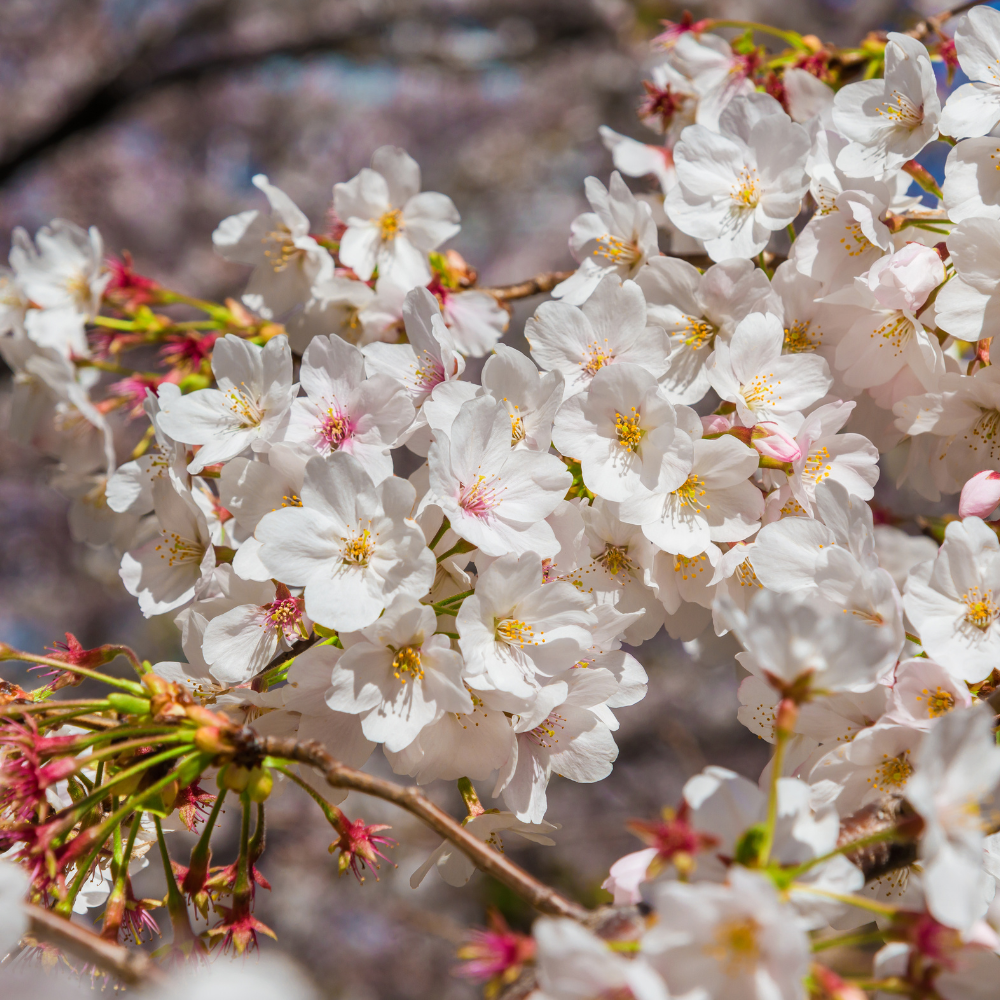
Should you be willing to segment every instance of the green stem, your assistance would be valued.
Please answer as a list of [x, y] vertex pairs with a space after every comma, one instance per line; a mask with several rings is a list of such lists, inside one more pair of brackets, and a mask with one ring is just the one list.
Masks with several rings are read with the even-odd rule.
[[167, 889], [166, 903], [172, 926], [174, 946], [194, 940], [195, 936], [190, 924], [190, 920], [185, 900], [177, 885], [173, 871], [159, 816], [154, 814], [154, 820]]
[[711, 29], [722, 27], [727, 28], [741, 28], [763, 33], [779, 38], [792, 47], [798, 49], [809, 49], [800, 35], [795, 32], [785, 31], [757, 22], [732, 19], [711, 19]]
[[774, 841], [777, 821], [779, 781], [782, 775], [783, 762], [789, 734], [776, 728], [776, 741], [771, 774], [764, 837], [761, 844], [759, 859], [760, 866], [764, 867], [768, 864]]
[[[131, 767], [119, 772], [110, 778], [106, 783], [95, 788], [94, 792], [67, 809], [64, 819], [75, 821], [84, 815], [93, 806], [107, 797], [112, 787], [160, 763], [180, 756], [188, 750], [188, 746], [181, 746], [146, 758]], [[143, 797], [169, 783], [169, 780], [162, 779], [141, 793]], [[134, 808], [130, 801], [126, 808], [126, 813]]]
[[898, 833], [896, 829], [890, 828], [844, 844], [825, 854], [811, 859], [790, 870], [784, 872], [789, 879], [794, 879], [814, 867], [825, 862], [838, 855], [849, 854], [866, 846], [898, 839]]
[[197, 843], [192, 850], [189, 862], [188, 874], [185, 878], [183, 887], [185, 892], [194, 895], [202, 890], [210, 865], [212, 853], [210, 843], [214, 828], [228, 789], [222, 788], [216, 798], [209, 816]]
[[228, 308], [213, 302], [192, 297], [167, 289], [160, 289], [158, 295], [162, 304], [186, 304], [198, 309], [212, 316], [214, 320], [229, 325], [233, 319], [232, 314]]
[[457, 612], [458, 608], [450, 608], [451, 605], [458, 603], [460, 607], [464, 599], [474, 594], [474, 589], [454, 595], [451, 597], [438, 602], [433, 603], [431, 606], [437, 614], [445, 613], [452, 617]]
[[812, 952], [815, 953], [835, 947], [848, 947], [873, 943], [884, 943], [884, 936], [881, 931], [876, 930], [864, 932], [849, 932], [814, 941], [811, 947]]
[[453, 555], [471, 551], [473, 547], [468, 544], [464, 539], [460, 539], [453, 547], [436, 557], [436, 562], [440, 563]]
[[758, 265], [764, 273], [769, 279], [772, 277], [772, 273], [768, 268], [764, 258], [764, 253], [762, 250], [756, 258]]
[[305, 781], [288, 768], [281, 766], [276, 766], [277, 770], [302, 788], [320, 807], [328, 821], [339, 833], [343, 833], [343, 813], [339, 808], [331, 804]]
[[182, 741], [192, 742], [195, 730], [191, 729], [186, 732], [178, 732], [176, 728], [158, 727], [145, 730], [140, 727], [131, 727], [126, 730], [106, 730], [83, 739], [70, 746], [59, 749], [53, 756], [63, 756], [76, 754], [105, 740], [117, 739], [124, 735], [140, 734], [140, 738], [124, 741], [94, 752], [79, 762], [82, 766], [114, 756], [124, 751], [150, 745], [150, 736], [159, 737], [154, 741], [161, 744], [174, 743]]
[[249, 853], [250, 833], [250, 801], [249, 794], [245, 791], [240, 794], [240, 799], [242, 808], [239, 855], [237, 861], [236, 876], [233, 888], [233, 907], [234, 913], [248, 913], [253, 889], [250, 873], [250, 857]]
[[134, 321], [113, 318], [100, 315], [96, 315], [88, 321], [93, 325], [118, 330], [134, 332], [144, 328]]
[[809, 893], [831, 899], [884, 916], [895, 916], [900, 908], [888, 904], [880, 903], [875, 900], [827, 890], [803, 883], [794, 882], [789, 886], [790, 890]]
[[93, 679], [143, 697], [147, 696], [148, 692], [138, 683], [122, 679], [115, 678], [94, 670], [49, 657], [29, 653], [8, 648], [0, 650], [0, 660], [11, 660], [36, 663], [41, 665], [45, 665]]
[[909, 632], [904, 632], [905, 638], [909, 641], [913, 643], [918, 645], [922, 645], [921, 639], [915, 635]]
[[432, 540], [429, 544], [429, 548], [433, 550], [450, 527], [450, 521], [445, 516], [439, 529]]
[[791, 243], [794, 243], [797, 237], [796, 231], [795, 230], [794, 223], [789, 223], [786, 228]]
[[263, 853], [264, 849], [266, 832], [265, 817], [265, 806], [263, 801], [257, 803], [257, 821], [254, 832], [249, 844], [249, 855], [251, 865], [254, 865]]
[[99, 828], [98, 832], [104, 835], [96, 838], [93, 846], [86, 856], [78, 862], [77, 873], [65, 898], [56, 904], [53, 911], [68, 918], [72, 913], [75, 900], [90, 872], [92, 866], [111, 833], [111, 827], [104, 824], [107, 828], [105, 832]]
[[141, 823], [142, 812], [138, 811], [135, 815], [126, 844], [122, 845], [120, 824], [115, 826], [112, 874], [114, 883], [105, 906], [104, 918], [101, 935], [107, 939], [117, 942], [123, 920], [127, 900], [126, 891], [128, 875], [128, 867], [137, 833]]
[[445, 631], [439, 631], [434, 634], [440, 634], [448, 637], [457, 640], [461, 638], [459, 634], [457, 633]]

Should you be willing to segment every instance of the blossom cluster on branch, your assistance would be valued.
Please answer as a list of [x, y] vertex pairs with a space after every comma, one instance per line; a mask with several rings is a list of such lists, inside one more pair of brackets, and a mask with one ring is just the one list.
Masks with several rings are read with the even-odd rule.
[[[844, 49], [766, 26], [687, 20], [660, 35], [640, 115], [664, 140], [654, 146], [602, 131], [620, 173], [585, 183], [590, 210], [570, 227], [576, 270], [491, 290], [447, 243], [459, 230], [459, 211], [445, 194], [421, 191], [420, 167], [401, 149], [382, 146], [356, 178], [337, 184], [322, 233], [263, 175], [253, 179], [268, 204], [222, 220], [213, 237], [218, 253], [253, 269], [241, 300], [196, 300], [134, 272], [130, 259], [106, 261], [100, 236], [58, 219], [32, 237], [16, 230], [0, 301], [0, 352], [16, 375], [10, 433], [53, 458], [52, 484], [71, 499], [70, 525], [78, 541], [116, 553], [122, 582], [146, 616], [172, 615], [187, 660], [150, 664], [122, 645], [84, 649], [72, 636], [43, 656], [2, 647], [0, 657], [47, 667], [49, 679], [31, 691], [6, 681], [0, 694], [0, 840], [4, 897], [28, 896], [35, 910], [7, 906], [0, 945], [67, 948], [52, 918], [103, 908], [101, 937], [72, 939], [97, 968], [142, 981], [118, 945], [160, 933], [154, 912], [164, 907], [174, 937], [153, 956], [166, 961], [250, 950], [269, 929], [254, 916], [268, 798], [275, 780], [299, 786], [332, 825], [339, 869], [362, 877], [393, 845], [384, 825], [349, 819], [338, 805], [354, 789], [410, 810], [445, 839], [410, 878], [414, 887], [431, 871], [458, 887], [482, 868], [544, 912], [529, 940], [496, 920], [464, 949], [465, 974], [554, 1000], [857, 998], [870, 991], [944, 1000], [991, 996], [1000, 973], [1000, 825], [993, 810], [1000, 777], [994, 697], [1000, 684], [1000, 540], [989, 519], [1000, 503], [1000, 384], [992, 374], [989, 343], [1000, 320], [1000, 12], [975, 5], [946, 37], [941, 21]], [[680, 640], [731, 633], [742, 647], [739, 721], [775, 748], [759, 784], [713, 765], [687, 782], [680, 804], [631, 827], [647, 846], [611, 867], [612, 919], [585, 911], [501, 856], [504, 835], [552, 845], [559, 828], [546, 817], [549, 780], [597, 782], [613, 771], [619, 711], [644, 698], [648, 676], [632, 652], [663, 629]], [[961, 492], [960, 518], [921, 518], [916, 536], [871, 507], [881, 454], [903, 485], [930, 502]], [[240, 800], [239, 857], [213, 866], [211, 839], [226, 795]], [[503, 344], [511, 298], [552, 291], [525, 326], [530, 357]], [[155, 846], [168, 884], [165, 900], [135, 899], [130, 878]], [[432, 781], [457, 781], [468, 815], [456, 821], [418, 790]], [[881, 945], [864, 976], [821, 960], [829, 948]], [[172, 859], [164, 829], [175, 820], [201, 834], [186, 866]], [[941, 187], [917, 158], [935, 140], [951, 144]], [[377, 746], [405, 785], [360, 771]], [[661, 194], [634, 194], [620, 174], [656, 178]], [[970, 78], [947, 97], [934, 65]], [[102, 670], [119, 655], [132, 663], [134, 681]], [[70, 700], [58, 692], [87, 680], [101, 693]], [[464, 377], [467, 357], [486, 357], [479, 385]], [[663, 229], [673, 245], [708, 267], [659, 252]], [[763, 33], [788, 46], [775, 55], [756, 42]], [[731, 43], [711, 29], [745, 27]]]

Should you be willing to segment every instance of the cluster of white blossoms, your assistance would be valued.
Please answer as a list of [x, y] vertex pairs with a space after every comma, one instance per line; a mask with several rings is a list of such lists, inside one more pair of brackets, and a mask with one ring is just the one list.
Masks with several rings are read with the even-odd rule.
[[[1000, 833], [991, 807], [1000, 776], [989, 698], [1000, 683], [1000, 541], [984, 518], [1000, 503], [1000, 380], [990, 374], [989, 341], [1000, 324], [1000, 12], [978, 6], [959, 22], [953, 44], [968, 82], [942, 101], [928, 48], [911, 35], [887, 36], [883, 76], [833, 88], [805, 67], [785, 69], [781, 101], [755, 87], [752, 60], [697, 26], [670, 34], [653, 77], [662, 147], [603, 132], [622, 173], [658, 177], [664, 198], [635, 196], [619, 175], [586, 181], [591, 211], [573, 221], [570, 248], [580, 265], [526, 323], [530, 357], [500, 343], [509, 313], [454, 254], [437, 250], [460, 229], [457, 209], [445, 195], [420, 191], [420, 169], [404, 151], [384, 146], [354, 179], [334, 187], [335, 234], [318, 238], [291, 199], [261, 176], [254, 179], [271, 206], [224, 219], [213, 238], [220, 254], [254, 268], [242, 303], [221, 311], [262, 317], [205, 345], [212, 372], [160, 379], [141, 402], [152, 426], [131, 460], [119, 465], [114, 421], [126, 391], [91, 401], [103, 364], [98, 338], [136, 327], [97, 314], [109, 286], [98, 236], [58, 221], [31, 240], [17, 232], [3, 287], [0, 351], [16, 372], [15, 432], [58, 460], [55, 484], [71, 497], [74, 534], [120, 555], [120, 577], [146, 615], [174, 615], [188, 661], [153, 668], [267, 734], [320, 740], [337, 759], [360, 768], [379, 744], [393, 772], [417, 779], [486, 782], [499, 808], [485, 811], [471, 790], [466, 829], [495, 846], [505, 831], [550, 844], [546, 791], [553, 774], [581, 783], [606, 778], [617, 756], [615, 711], [642, 700], [648, 678], [632, 652], [664, 628], [676, 640], [732, 633], [742, 646], [739, 721], [777, 748], [760, 785], [715, 766], [688, 781], [679, 811], [643, 829], [651, 846], [616, 863], [606, 884], [619, 904], [647, 901], [657, 915], [632, 952], [618, 949], [571, 921], [541, 921], [536, 928], [540, 990], [553, 1000], [605, 997], [794, 998], [851, 995], [810, 969], [810, 937], [876, 920], [889, 943], [876, 955], [873, 980], [919, 997], [987, 997], [1000, 979]], [[870, 508], [882, 453], [902, 484], [931, 501], [969, 486], [941, 544], [876, 522]], [[447, 842], [412, 877], [415, 886], [433, 866], [452, 885], [467, 883], [474, 864]], [[940, 138], [952, 143], [941, 192], [915, 157]], [[713, 262], [703, 269], [658, 250], [661, 230]], [[421, 463], [407, 479], [395, 474], [404, 447]], [[466, 358], [488, 356], [478, 384], [465, 378]], [[909, 193], [915, 178], [934, 198]], [[867, 848], [887, 855], [865, 866]]]

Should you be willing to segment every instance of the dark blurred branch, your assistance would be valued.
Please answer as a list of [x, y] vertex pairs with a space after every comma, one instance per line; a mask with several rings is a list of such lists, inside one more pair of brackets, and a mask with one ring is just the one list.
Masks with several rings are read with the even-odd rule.
[[921, 40], [933, 32], [942, 38], [946, 38], [942, 30], [944, 24], [949, 20], [987, 1], [985, 0], [971, 0], [971, 2], [963, 3], [922, 20], [912, 29], [906, 33], [911, 36]]
[[33, 904], [24, 904], [29, 920], [29, 934], [40, 941], [46, 942], [104, 972], [113, 975], [127, 985], [149, 985], [163, 981], [163, 976], [142, 950], [133, 950], [103, 938], [84, 927]]
[[[380, 53], [379, 44], [393, 24], [392, 18], [360, 14], [337, 30], [260, 47], [234, 50], [230, 26], [224, 22], [229, 0], [205, 0], [194, 7], [167, 32], [161, 32], [146, 42], [108, 78], [65, 109], [64, 113], [35, 135], [0, 157], [0, 185], [6, 183], [20, 168], [79, 133], [86, 132], [106, 122], [125, 107], [172, 85], [196, 83], [202, 79], [251, 68], [272, 58], [302, 59], [338, 51], [355, 58], [370, 58]], [[598, 20], [569, 5], [566, 17], [546, 18], [529, 5], [524, 11], [547, 44], [590, 38], [606, 40], [607, 28]], [[403, 3], [399, 20], [419, 12]], [[407, 62], [405, 55], [396, 56], [395, 62]], [[427, 11], [427, 17], [433, 19], [433, 11]], [[492, 19], [487, 11], [483, 19]]]

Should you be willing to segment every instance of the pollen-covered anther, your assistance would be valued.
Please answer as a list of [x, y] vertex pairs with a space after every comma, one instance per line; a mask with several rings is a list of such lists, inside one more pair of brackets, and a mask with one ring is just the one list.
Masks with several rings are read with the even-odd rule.
[[621, 413], [616, 413], [615, 428], [619, 445], [628, 451], [633, 453], [637, 450], [645, 431], [640, 427], [640, 418], [635, 407], [631, 407], [631, 416], [626, 416]]
[[593, 252], [594, 256], [602, 257], [617, 265], [631, 266], [639, 261], [642, 257], [642, 250], [637, 244], [606, 233], [597, 240], [597, 247]]
[[532, 645], [545, 640], [536, 640], [533, 627], [521, 620], [511, 618], [498, 621], [495, 627], [496, 637], [506, 642], [523, 647], [526, 643]]
[[424, 671], [421, 662], [420, 648], [407, 645], [402, 647], [396, 651], [392, 662], [393, 676], [405, 686], [408, 677], [414, 681], [421, 680], [424, 676]]
[[341, 539], [345, 543], [342, 552], [342, 562], [362, 566], [367, 566], [374, 553], [374, 544], [370, 530], [364, 529], [361, 534], [350, 539]]

